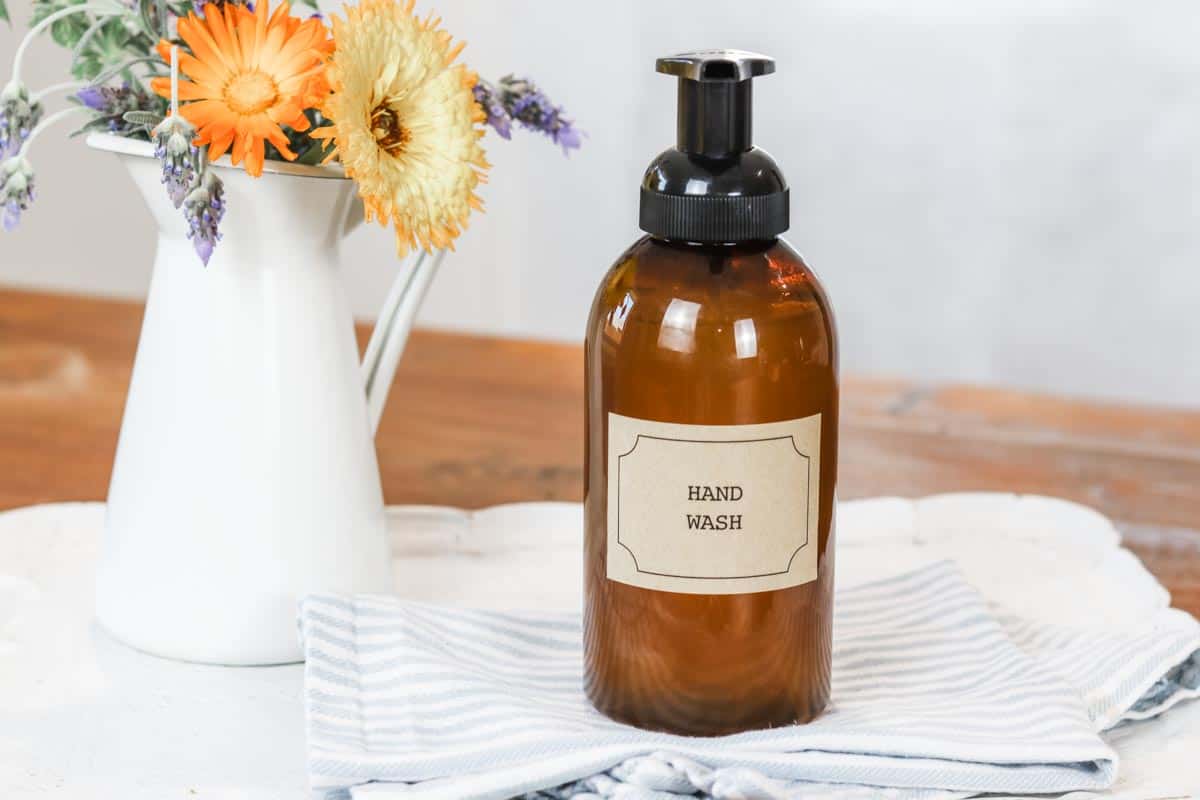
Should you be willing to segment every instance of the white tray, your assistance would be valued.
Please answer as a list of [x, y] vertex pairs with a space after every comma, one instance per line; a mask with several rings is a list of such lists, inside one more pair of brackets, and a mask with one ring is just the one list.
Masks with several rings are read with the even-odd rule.
[[[0, 798], [11, 800], [52, 796], [84, 800], [155, 800], [201, 798], [261, 800], [303, 797], [306, 793], [301, 667], [227, 668], [182, 664], [144, 655], [114, 642], [92, 625], [92, 576], [103, 517], [102, 503], [43, 505], [0, 514]], [[837, 582], [848, 586], [950, 556], [986, 596], [1024, 615], [1044, 619], [1088, 620], [1103, 628], [1151, 625], [1169, 601], [1166, 592], [1119, 543], [1119, 534], [1105, 518], [1081, 506], [1056, 500], [992, 494], [959, 494], [919, 500], [881, 499], [843, 503], [838, 518]], [[579, 608], [581, 511], [575, 504], [519, 504], [472, 512], [443, 508], [401, 507], [389, 509], [398, 594], [433, 602], [496, 608]], [[1200, 783], [1200, 703], [1189, 703], [1156, 720], [1119, 729], [1112, 737], [1122, 756], [1121, 783], [1110, 796], [1140, 800], [1187, 797]]]

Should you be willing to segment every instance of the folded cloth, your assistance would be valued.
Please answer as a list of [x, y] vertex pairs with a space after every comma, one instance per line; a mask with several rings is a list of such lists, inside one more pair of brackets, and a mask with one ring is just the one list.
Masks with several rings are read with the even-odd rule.
[[1197, 641], [1200, 626], [1190, 614], [1174, 608], [1159, 609], [1143, 628], [1135, 631], [1109, 631], [1054, 625], [1026, 620], [995, 609], [997, 618], [1012, 641], [1041, 664], [1075, 687], [1097, 732], [1108, 730], [1123, 722], [1154, 717], [1181, 701], [1200, 697], [1200, 645]]
[[579, 615], [477, 611], [437, 607], [378, 596], [315, 595], [302, 602], [300, 622], [306, 657], [305, 684], [311, 782], [319, 797], [505, 798], [552, 789], [551, 797], [672, 798], [702, 792], [715, 797], [943, 797], [979, 793], [1049, 793], [1106, 788], [1115, 778], [1115, 754], [1096, 732], [1120, 720], [1149, 695], [1160, 709], [1168, 705], [1191, 656], [1200, 649], [1200, 627], [1187, 615], [1149, 639], [1114, 637], [1098, 646], [1062, 630], [998, 618], [949, 562], [838, 592], [835, 604], [832, 700], [825, 714], [813, 723], [706, 739], [647, 732], [613, 722], [592, 709], [582, 691], [581, 629]]

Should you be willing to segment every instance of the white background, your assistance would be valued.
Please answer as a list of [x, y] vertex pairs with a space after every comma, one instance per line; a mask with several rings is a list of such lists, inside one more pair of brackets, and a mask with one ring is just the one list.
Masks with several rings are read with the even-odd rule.
[[[485, 140], [495, 168], [483, 193], [489, 212], [475, 219], [439, 278], [423, 313], [427, 325], [578, 341], [595, 286], [606, 268], [636, 235], [637, 182], [647, 161], [673, 140], [674, 81], [652, 72], [653, 57], [682, 49], [723, 46], [760, 50], [776, 57], [779, 71], [756, 85], [756, 142], [777, 156], [792, 183], [792, 241], [826, 282], [838, 311], [845, 371], [983, 383], [1157, 403], [1200, 406], [1200, 227], [1196, 215], [1200, 168], [1200, 8], [1186, 0], [967, 0], [740, 2], [443, 0], [436, 6], [453, 34], [470, 42], [463, 57], [483, 75], [529, 74], [589, 132], [583, 150], [567, 159], [534, 133]], [[79, 141], [50, 135], [31, 154], [39, 178], [39, 201], [18, 232], [0, 237], [0, 282], [137, 297], [145, 292], [153, 244], [148, 218], [112, 156], [88, 152]], [[356, 313], [370, 318], [396, 268], [391, 235], [370, 227], [356, 232], [345, 249], [345, 271]], [[66, 56], [47, 40], [36, 47], [27, 74], [33, 88], [63, 79]], [[9, 0], [17, 31], [28, 23], [28, 0]], [[0, 25], [0, 54], [11, 55], [17, 37]]]

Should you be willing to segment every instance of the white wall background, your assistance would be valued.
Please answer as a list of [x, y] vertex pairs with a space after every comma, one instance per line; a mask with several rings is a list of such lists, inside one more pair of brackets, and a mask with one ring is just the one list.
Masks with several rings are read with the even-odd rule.
[[[844, 370], [922, 379], [983, 382], [1118, 399], [1200, 406], [1200, 45], [1200, 8], [1188, 0], [970, 0], [721, 2], [442, 0], [436, 5], [454, 34], [470, 42], [464, 58], [485, 76], [527, 73], [569, 109], [589, 135], [583, 150], [566, 159], [535, 135], [487, 139], [494, 170], [484, 193], [489, 213], [476, 217], [434, 288], [423, 315], [430, 325], [578, 341], [594, 288], [613, 258], [636, 236], [637, 184], [646, 162], [673, 139], [673, 81], [651, 71], [654, 56], [695, 47], [727, 46], [759, 50], [777, 57], [778, 73], [757, 84], [756, 140], [782, 163], [792, 184], [793, 226], [789, 235], [831, 290], [840, 323]], [[0, 238], [0, 282], [138, 297], [145, 291], [153, 241], [144, 212], [112, 157], [90, 153], [78, 142], [50, 136], [32, 153], [40, 183], [40, 200], [19, 231]], [[356, 232], [345, 248], [346, 277], [357, 313], [371, 317], [396, 269], [390, 234], [372, 227]], [[60, 81], [65, 56], [47, 41], [37, 48], [31, 83]], [[19, 30], [28, 18], [27, 0], [10, 1]], [[17, 37], [0, 27], [0, 54], [11, 54]]]

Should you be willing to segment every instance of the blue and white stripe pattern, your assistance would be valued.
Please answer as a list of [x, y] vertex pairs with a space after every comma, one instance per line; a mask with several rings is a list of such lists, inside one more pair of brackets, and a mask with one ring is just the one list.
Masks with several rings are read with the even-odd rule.
[[985, 792], [1025, 794], [1104, 789], [1115, 778], [1115, 755], [1097, 732], [1121, 720], [1145, 693], [1200, 649], [1198, 626], [1189, 616], [1148, 638], [1090, 638], [997, 616], [950, 562], [837, 593], [832, 698], [828, 712], [811, 724], [702, 740], [643, 731], [609, 721], [591, 708], [581, 690], [581, 634], [578, 614], [473, 611], [429, 606], [388, 597], [316, 595], [303, 602], [300, 621], [307, 660], [305, 682], [311, 779], [316, 797], [505, 798], [531, 793], [538, 797], [677, 798], [698, 792], [725, 798], [859, 797], [938, 798]]
[[1005, 631], [1017, 646], [1076, 688], [1097, 732], [1107, 730], [1124, 721], [1154, 717], [1180, 701], [1200, 697], [1200, 644], [1196, 619], [1182, 610], [1167, 608], [1159, 611], [1154, 618], [1154, 626], [1135, 631], [1110, 631], [1094, 627], [1068, 627], [1037, 623], [1006, 615], [997, 610], [997, 617]]

